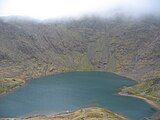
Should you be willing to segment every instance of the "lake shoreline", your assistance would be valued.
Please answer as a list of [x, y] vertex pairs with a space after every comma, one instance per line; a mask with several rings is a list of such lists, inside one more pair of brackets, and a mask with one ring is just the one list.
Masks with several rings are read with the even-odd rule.
[[127, 94], [120, 92], [119, 91], [118, 95], [125, 96], [133, 97], [136, 98], [140, 99], [144, 101], [150, 105], [155, 109], [158, 111], [160, 111], [160, 105], [157, 103], [156, 103], [153, 101], [141, 96], [133, 95]]

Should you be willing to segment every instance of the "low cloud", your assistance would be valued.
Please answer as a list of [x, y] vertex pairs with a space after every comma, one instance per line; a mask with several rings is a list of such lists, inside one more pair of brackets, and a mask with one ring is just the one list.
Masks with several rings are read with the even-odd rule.
[[160, 0], [13, 0], [6, 0], [6, 2], [3, 0], [0, 3], [0, 16], [18, 15], [23, 16], [27, 16], [40, 19], [52, 18], [67, 17], [79, 17], [85, 15], [99, 15], [103, 17], [110, 17], [116, 15], [114, 14], [119, 14], [138, 17], [144, 15], [151, 15], [160, 16]]

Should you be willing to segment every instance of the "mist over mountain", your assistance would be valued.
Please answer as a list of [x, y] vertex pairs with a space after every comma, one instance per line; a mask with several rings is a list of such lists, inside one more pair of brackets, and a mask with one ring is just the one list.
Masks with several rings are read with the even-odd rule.
[[82, 0], [78, 1], [70, 0], [57, 0], [59, 1], [44, 0], [38, 1], [40, 0], [13, 0], [15, 1], [9, 0], [1, 0], [0, 3], [0, 16], [25, 16], [35, 18], [42, 20], [47, 19], [57, 19], [69, 17], [74, 18], [79, 18], [83, 16], [93, 16], [95, 15], [101, 17], [113, 17], [117, 15], [117, 14], [130, 17], [139, 17], [148, 15], [159, 16], [160, 16], [160, 1], [158, 0], [93, 0]]
[[[1, 0], [0, 3], [0, 94], [6, 92], [24, 84], [25, 80], [62, 72], [77, 71], [102, 71], [115, 73], [136, 80], [138, 84], [131, 87], [124, 87], [121, 92], [127, 95], [137, 95], [160, 104], [160, 0], [83, 0], [79, 1], [71, 0], [13, 0]], [[160, 113], [157, 117], [152, 120], [160, 120]]]

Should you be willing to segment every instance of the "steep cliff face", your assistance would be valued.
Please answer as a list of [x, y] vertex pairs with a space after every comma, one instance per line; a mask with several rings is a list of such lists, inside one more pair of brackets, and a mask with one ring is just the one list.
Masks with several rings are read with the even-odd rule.
[[140, 19], [130, 18], [121, 18], [119, 17], [107, 19], [106, 18], [90, 17], [92, 18], [84, 18], [77, 20], [39, 22], [29, 20], [17, 19], [12, 19], [1, 18], [0, 23], [0, 76], [4, 78], [8, 77], [15, 78], [25, 78], [39, 76], [60, 71], [77, 70], [100, 70], [112, 72], [132, 78], [137, 80], [144, 81], [154, 81], [154, 85], [159, 86], [160, 72], [160, 23], [159, 18], [149, 17], [145, 17]]

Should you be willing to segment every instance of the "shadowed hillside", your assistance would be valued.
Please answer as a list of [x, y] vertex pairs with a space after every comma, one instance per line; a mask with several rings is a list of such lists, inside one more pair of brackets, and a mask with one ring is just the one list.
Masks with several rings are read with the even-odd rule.
[[[78, 20], [55, 21], [49, 20], [45, 22], [38, 22], [28, 19], [26, 20], [22, 18], [0, 18], [0, 76], [3, 81], [10, 79], [13, 82], [20, 79], [23, 80], [46, 75], [58, 72], [81, 70], [99, 70], [112, 72], [129, 77], [136, 80], [140, 81], [140, 85], [133, 87], [137, 89], [131, 90], [134, 88], [125, 88], [124, 92], [128, 92], [131, 94], [135, 94], [143, 96], [156, 101], [159, 101], [160, 95], [160, 28], [160, 20], [156, 18], [148, 16], [140, 19], [132, 18], [123, 18], [119, 17], [107, 19], [106, 18], [90, 17], [82, 18]], [[8, 82], [3, 83], [1, 90], [3, 91], [9, 87]]]

